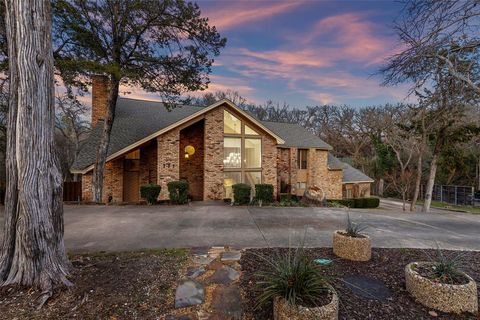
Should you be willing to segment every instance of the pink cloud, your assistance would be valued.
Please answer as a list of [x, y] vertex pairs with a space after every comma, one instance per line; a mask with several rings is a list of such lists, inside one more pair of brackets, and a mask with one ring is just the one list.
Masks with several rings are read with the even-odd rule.
[[258, 1], [254, 2], [246, 1], [224, 2], [214, 8], [209, 10], [205, 10], [205, 14], [213, 24], [220, 30], [224, 30], [229, 29], [255, 21], [264, 20], [292, 10], [307, 2], [302, 0], [296, 1], [280, 1], [276, 2], [268, 1]]

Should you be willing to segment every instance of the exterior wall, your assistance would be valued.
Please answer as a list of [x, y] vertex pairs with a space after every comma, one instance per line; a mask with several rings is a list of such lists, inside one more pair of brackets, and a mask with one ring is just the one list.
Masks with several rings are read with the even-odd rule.
[[343, 184], [343, 197], [347, 199], [347, 194], [346, 190], [351, 190], [352, 197], [355, 198], [370, 197], [371, 195], [371, 183], [367, 182], [363, 182], [365, 183], [347, 183]]
[[282, 192], [282, 184], [286, 186], [291, 184], [291, 176], [292, 168], [290, 160], [291, 158], [291, 149], [287, 148], [278, 148], [277, 153], [277, 188], [278, 192]]
[[[189, 183], [189, 193], [192, 197], [193, 200], [203, 200], [204, 178], [204, 121], [200, 121], [180, 131], [180, 146], [179, 151], [180, 179], [186, 179]], [[193, 146], [195, 149], [195, 153], [188, 158], [185, 158], [185, 147], [189, 145]]]
[[224, 107], [219, 107], [205, 114], [205, 129], [204, 144], [205, 148], [204, 169], [204, 189], [203, 196], [204, 200], [221, 200], [223, 196], [223, 117]]
[[276, 198], [278, 189], [277, 184], [277, 152], [276, 141], [273, 137], [263, 135], [262, 138], [262, 183], [268, 184], [272, 184], [274, 187], [274, 198]]
[[157, 182], [161, 187], [161, 192], [159, 198], [161, 200], [168, 200], [168, 194], [167, 183], [171, 181], [179, 179], [179, 129], [176, 128], [158, 137], [157, 138], [157, 155], [158, 159], [157, 166]]
[[[106, 163], [105, 171], [104, 176], [103, 189], [102, 202], [108, 203], [109, 196], [112, 196], [112, 202], [119, 203], [123, 201], [123, 158], [113, 160]], [[92, 201], [92, 185], [93, 171], [89, 172], [89, 173], [82, 175], [82, 201], [87, 202]]]
[[359, 183], [359, 197], [370, 197], [371, 195], [371, 183]]
[[101, 75], [96, 75], [92, 77], [92, 119], [91, 124], [92, 128], [97, 124], [98, 120], [105, 118], [107, 109], [108, 93], [108, 77]]
[[157, 183], [157, 167], [158, 169], [157, 160], [157, 147], [156, 142], [152, 144], [147, 146], [141, 149], [140, 158], [140, 186], [152, 183]]

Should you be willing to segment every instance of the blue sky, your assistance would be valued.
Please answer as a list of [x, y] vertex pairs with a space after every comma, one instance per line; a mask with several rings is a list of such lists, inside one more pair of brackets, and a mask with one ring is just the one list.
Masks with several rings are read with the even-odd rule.
[[299, 107], [329, 103], [361, 106], [401, 101], [406, 98], [406, 86], [388, 87], [380, 87], [381, 77], [375, 74], [388, 56], [395, 52], [398, 47], [391, 25], [401, 9], [401, 5], [393, 1], [306, 1], [260, 0], [254, 1], [242, 0], [238, 1], [198, 0], [203, 16], [209, 17], [211, 24], [215, 25], [220, 33], [228, 39], [227, 46], [216, 60], [211, 77], [212, 82], [208, 91], [224, 90], [229, 89], [237, 91], [252, 102], [261, 103], [269, 99]]

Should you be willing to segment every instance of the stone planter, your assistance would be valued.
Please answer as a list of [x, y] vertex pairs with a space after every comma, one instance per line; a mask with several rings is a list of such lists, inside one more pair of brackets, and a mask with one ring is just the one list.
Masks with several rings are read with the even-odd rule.
[[430, 264], [427, 262], [412, 262], [405, 267], [406, 290], [415, 298], [415, 300], [425, 306], [444, 312], [459, 313], [465, 312], [478, 313], [478, 305], [477, 286], [475, 282], [471, 277], [464, 273], [464, 276], [470, 281], [466, 284], [458, 285], [442, 284], [431, 280], [421, 275], [415, 270], [415, 266]]
[[278, 297], [274, 300], [273, 309], [274, 316], [274, 320], [314, 320], [312, 319], [336, 320], [338, 319], [339, 301], [337, 293], [332, 289], [332, 299], [330, 303], [326, 305], [319, 307], [313, 308], [309, 308], [301, 306], [297, 306], [288, 304], [283, 298]]
[[352, 237], [342, 234], [345, 230], [336, 230], [333, 235], [333, 250], [334, 254], [342, 258], [354, 261], [367, 261], [371, 259], [371, 240], [369, 236], [363, 235], [365, 237]]

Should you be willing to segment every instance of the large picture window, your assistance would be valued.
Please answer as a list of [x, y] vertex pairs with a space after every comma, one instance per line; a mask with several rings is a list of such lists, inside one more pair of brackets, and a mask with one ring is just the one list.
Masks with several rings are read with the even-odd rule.
[[232, 189], [233, 184], [238, 183], [245, 183], [252, 186], [252, 192], [254, 192], [254, 185], [262, 182], [262, 140], [259, 136], [258, 132], [253, 129], [244, 123], [237, 117], [225, 110], [224, 115], [224, 188], [226, 198], [233, 198]]

